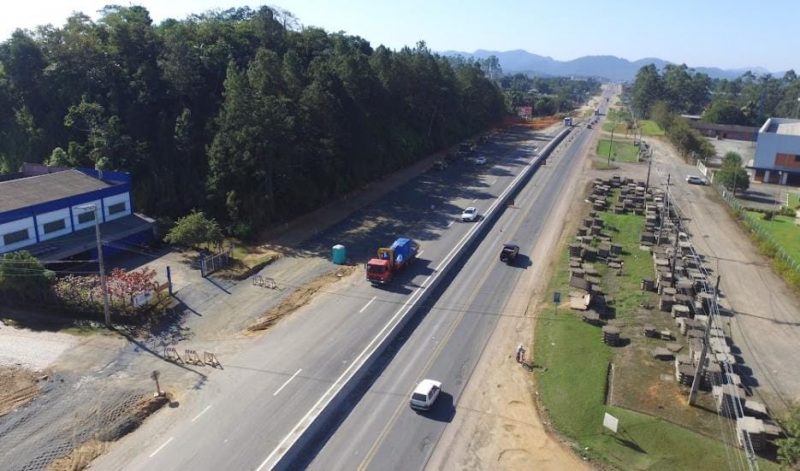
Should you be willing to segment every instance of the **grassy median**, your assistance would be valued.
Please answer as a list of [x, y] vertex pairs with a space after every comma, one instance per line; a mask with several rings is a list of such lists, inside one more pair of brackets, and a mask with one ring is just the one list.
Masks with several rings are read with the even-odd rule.
[[654, 121], [648, 119], [644, 119], [639, 122], [639, 126], [642, 131], [642, 135], [647, 136], [664, 136], [664, 130]]
[[611, 151], [611, 159], [615, 161], [630, 162], [638, 162], [639, 147], [635, 146], [630, 142], [615, 139], [613, 143], [608, 139], [603, 139], [598, 142], [596, 150], [599, 159], [605, 159], [609, 154], [609, 147]]

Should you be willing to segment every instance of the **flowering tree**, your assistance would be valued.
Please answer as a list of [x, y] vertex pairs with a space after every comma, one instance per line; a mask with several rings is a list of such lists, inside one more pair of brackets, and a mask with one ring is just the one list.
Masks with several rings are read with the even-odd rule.
[[134, 296], [143, 293], [155, 291], [157, 286], [155, 279], [156, 273], [154, 269], [145, 267], [139, 270], [129, 272], [123, 269], [116, 268], [111, 272], [107, 281], [109, 293], [112, 297], [119, 298], [129, 301]]

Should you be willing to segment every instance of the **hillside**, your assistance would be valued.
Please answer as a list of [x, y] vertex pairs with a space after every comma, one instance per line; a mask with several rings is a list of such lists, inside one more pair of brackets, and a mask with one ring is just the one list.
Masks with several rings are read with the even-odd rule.
[[[478, 50], [472, 53], [453, 51], [443, 51], [442, 55], [459, 56], [483, 59], [493, 55], [497, 57], [504, 72], [508, 73], [521, 72], [534, 75], [557, 76], [572, 76], [595, 77], [616, 81], [628, 81], [633, 80], [637, 71], [644, 65], [654, 64], [660, 69], [671, 62], [657, 58], [645, 58], [633, 61], [611, 55], [585, 56], [567, 61], [560, 61], [547, 56], [542, 56], [522, 50], [500, 51]], [[749, 70], [757, 74], [764, 74], [770, 72], [762, 68], [756, 67], [745, 69], [724, 69], [713, 67], [693, 67], [698, 72], [704, 73], [713, 78], [721, 78], [734, 79]]]

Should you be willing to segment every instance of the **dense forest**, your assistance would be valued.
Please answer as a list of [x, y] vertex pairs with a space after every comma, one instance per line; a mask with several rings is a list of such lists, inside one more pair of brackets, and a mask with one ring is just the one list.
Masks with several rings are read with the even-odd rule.
[[299, 28], [292, 15], [269, 8], [216, 11], [154, 25], [145, 7], [106, 7], [97, 21], [76, 13], [61, 27], [45, 26], [31, 32], [18, 30], [0, 46], [0, 172], [15, 172], [23, 161], [129, 171], [134, 178], [137, 208], [154, 216], [175, 218], [193, 209], [206, 210], [237, 235], [246, 236], [269, 224], [309, 210], [491, 125], [505, 114], [504, 96], [476, 62], [450, 60], [432, 53], [423, 42], [396, 52], [358, 37], [311, 28]]
[[683, 65], [667, 65], [660, 72], [653, 64], [640, 68], [630, 91], [634, 110], [640, 116], [650, 116], [658, 103], [663, 103], [669, 111], [680, 114], [684, 113], [701, 115], [704, 121], [723, 124], [733, 124], [759, 127], [770, 117], [798, 118], [800, 110], [800, 81], [794, 71], [790, 70], [780, 79], [767, 74], [760, 77], [748, 72], [733, 80], [723, 79], [712, 80], [705, 74], [696, 72]]

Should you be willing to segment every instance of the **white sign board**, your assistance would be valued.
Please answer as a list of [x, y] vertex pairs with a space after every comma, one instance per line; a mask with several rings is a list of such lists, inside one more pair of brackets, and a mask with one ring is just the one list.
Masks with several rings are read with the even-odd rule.
[[618, 419], [615, 417], [605, 412], [603, 422], [603, 426], [615, 433], [617, 433], [618, 423]]
[[153, 292], [145, 292], [137, 294], [133, 297], [133, 301], [134, 307], [140, 307], [147, 304], [150, 300], [152, 296]]

